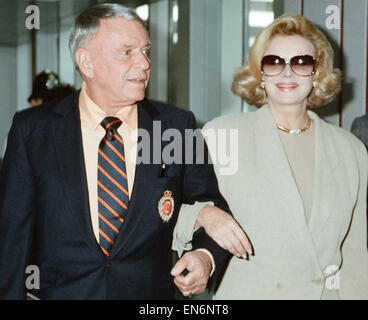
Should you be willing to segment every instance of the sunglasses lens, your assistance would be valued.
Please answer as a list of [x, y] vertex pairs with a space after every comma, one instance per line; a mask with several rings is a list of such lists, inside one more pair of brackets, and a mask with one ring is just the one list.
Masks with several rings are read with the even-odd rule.
[[274, 55], [268, 55], [263, 57], [262, 62], [262, 70], [266, 76], [274, 76], [280, 74], [283, 70], [285, 66], [285, 60], [278, 56]]
[[308, 76], [312, 74], [314, 70], [315, 66], [313, 57], [308, 55], [303, 55], [301, 56], [296, 56], [291, 59], [290, 63], [293, 70], [297, 75], [304, 76]]

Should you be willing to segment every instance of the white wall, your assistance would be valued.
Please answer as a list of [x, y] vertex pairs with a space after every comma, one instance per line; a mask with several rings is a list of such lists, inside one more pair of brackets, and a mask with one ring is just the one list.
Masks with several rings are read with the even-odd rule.
[[0, 108], [1, 112], [0, 123], [0, 157], [2, 157], [3, 150], [4, 146], [4, 142], [9, 130], [11, 123], [13, 115], [17, 109], [17, 97], [14, 93], [17, 86], [17, 75], [15, 71], [17, 62], [17, 51], [15, 47], [0, 47], [0, 80], [1, 84], [0, 89]]
[[367, 50], [368, 10], [368, 1], [355, 1], [354, 5], [349, 1], [345, 1], [346, 8], [344, 11], [344, 52], [345, 56], [344, 65], [344, 75], [345, 81], [343, 95], [342, 126], [350, 130], [352, 122], [355, 118], [366, 113], [366, 101], [368, 100], [366, 91], [368, 54]]
[[221, 42], [221, 114], [240, 112], [242, 108], [242, 102], [240, 97], [234, 95], [230, 90], [233, 79], [233, 75], [242, 64], [244, 59], [243, 54], [243, 40], [244, 36], [243, 31], [243, 0], [232, 0], [230, 1], [222, 1], [221, 6], [222, 21], [221, 30], [222, 35]]
[[222, 32], [221, 5], [221, 0], [190, 0], [190, 65], [189, 102], [190, 108], [195, 114], [198, 122], [202, 124], [216, 117], [221, 114], [221, 36]]
[[16, 65], [16, 69], [17, 79], [16, 90], [17, 100], [16, 107], [17, 105], [17, 110], [21, 110], [25, 108], [29, 107], [28, 97], [30, 96], [32, 89], [31, 52], [30, 43], [24, 43], [26, 44], [21, 44], [17, 46], [16, 51], [16, 58], [17, 56]]
[[76, 90], [80, 88], [80, 77], [74, 66], [69, 50], [69, 41], [70, 31], [75, 18], [74, 11], [74, 3], [71, 1], [61, 1], [59, 8], [59, 15], [61, 19], [60, 24], [59, 47], [59, 75], [61, 83], [66, 83], [75, 86]]
[[151, 76], [149, 86], [149, 92], [150, 98], [158, 100], [166, 101], [168, 96], [168, 46], [169, 26], [168, 22], [169, 16], [169, 4], [168, 0], [164, 0], [155, 2], [150, 5], [150, 14], [149, 18], [150, 22], [150, 38], [152, 46], [151, 49], [151, 57], [150, 55], [152, 69], [151, 70]]
[[57, 60], [58, 56], [57, 47], [57, 42], [56, 33], [44, 33], [41, 28], [37, 33], [36, 40], [36, 46], [37, 50], [36, 59], [36, 74], [40, 73], [45, 69], [49, 69], [57, 74], [58, 68]]

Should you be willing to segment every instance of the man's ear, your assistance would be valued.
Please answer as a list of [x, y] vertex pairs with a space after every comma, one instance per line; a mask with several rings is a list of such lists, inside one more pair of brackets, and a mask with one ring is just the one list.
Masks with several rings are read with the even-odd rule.
[[77, 49], [76, 54], [76, 61], [79, 69], [81, 73], [85, 75], [88, 79], [93, 77], [93, 65], [91, 61], [90, 53], [87, 48], [86, 48], [81, 47]]

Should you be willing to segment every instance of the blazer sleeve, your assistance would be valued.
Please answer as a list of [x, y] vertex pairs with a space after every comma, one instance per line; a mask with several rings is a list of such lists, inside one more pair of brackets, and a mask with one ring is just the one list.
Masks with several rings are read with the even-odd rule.
[[[211, 202], [219, 208], [231, 214], [231, 212], [226, 201], [221, 194], [219, 190], [217, 178], [215, 174], [213, 165], [209, 160], [209, 155], [207, 145], [202, 134], [199, 134], [197, 138], [190, 148], [186, 144], [186, 150], [192, 150], [193, 154], [193, 164], [185, 164], [185, 170], [183, 190], [183, 204], [193, 204], [196, 202]], [[203, 228], [200, 228], [194, 233], [192, 241], [192, 249], [204, 248], [211, 252], [214, 258], [216, 269], [207, 286], [210, 287], [214, 284], [216, 279], [220, 274], [227, 261], [230, 256], [229, 252], [218, 245], [213, 239], [208, 236]], [[196, 126], [194, 115], [191, 113], [189, 121], [188, 128], [195, 130]], [[197, 143], [201, 143], [200, 148], [196, 147]], [[197, 149], [200, 150], [197, 152], [203, 152], [203, 154], [196, 153]]]
[[342, 247], [342, 264], [340, 272], [340, 288], [339, 293], [342, 299], [368, 299], [368, 251], [367, 247], [368, 243], [367, 232], [367, 186], [368, 164], [367, 152], [364, 147], [360, 142], [357, 154], [360, 177], [358, 197], [355, 205], [349, 230]]
[[25, 299], [26, 295], [25, 280], [26, 282], [26, 268], [29, 263], [29, 258], [31, 242], [31, 237], [35, 213], [34, 206], [34, 180], [32, 176], [29, 162], [27, 158], [26, 148], [26, 144], [23, 131], [19, 122], [19, 114], [15, 114], [9, 135], [7, 147], [0, 175], [0, 272], [1, 276], [0, 285], [0, 299]]
[[361, 125], [361, 122], [359, 118], [356, 118], [352, 123], [351, 128], [351, 132], [360, 139], [361, 139], [360, 129]]
[[363, 118], [360, 118], [362, 117], [354, 119], [354, 120], [351, 127], [351, 132], [357, 137], [364, 143], [367, 148], [368, 146], [368, 134], [367, 127]]

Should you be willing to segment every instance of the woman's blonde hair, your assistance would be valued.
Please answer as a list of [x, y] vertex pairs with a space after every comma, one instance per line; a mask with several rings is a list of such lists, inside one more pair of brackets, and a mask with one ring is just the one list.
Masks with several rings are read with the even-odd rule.
[[317, 69], [318, 72], [315, 78], [315, 85], [307, 100], [307, 105], [310, 110], [327, 104], [332, 101], [341, 89], [341, 71], [337, 68], [333, 69], [333, 50], [325, 35], [311, 22], [302, 16], [291, 13], [287, 13], [277, 18], [268, 26], [261, 31], [257, 36], [253, 45], [250, 50], [248, 60], [248, 65], [240, 68], [234, 76], [231, 91], [242, 98], [249, 104], [259, 107], [267, 103], [267, 98], [265, 90], [261, 86], [262, 78], [261, 67], [261, 63], [264, 53], [273, 37], [277, 35], [287, 36], [292, 35], [299, 35], [310, 41], [314, 46], [316, 51]]

